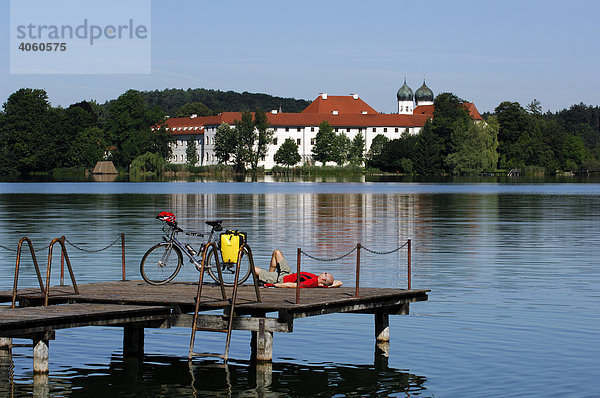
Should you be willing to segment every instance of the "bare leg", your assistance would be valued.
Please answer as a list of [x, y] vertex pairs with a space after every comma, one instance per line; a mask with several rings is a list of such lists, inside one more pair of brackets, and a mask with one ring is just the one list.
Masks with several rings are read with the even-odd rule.
[[277, 265], [284, 257], [281, 251], [277, 249], [273, 251], [270, 264], [269, 272], [271, 272], [276, 271], [277, 267]]
[[[272, 254], [271, 260], [270, 263], [269, 272], [273, 272], [277, 270], [277, 265], [284, 257], [281, 251], [279, 250], [274, 250]], [[255, 266], [255, 272], [258, 276], [259, 273], [262, 269], [259, 267]]]

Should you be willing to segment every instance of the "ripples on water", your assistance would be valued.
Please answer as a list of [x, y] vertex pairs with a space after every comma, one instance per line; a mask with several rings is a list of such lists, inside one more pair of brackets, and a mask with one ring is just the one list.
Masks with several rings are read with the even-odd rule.
[[[14, 248], [22, 235], [30, 237], [38, 249], [62, 234], [83, 248], [98, 249], [115, 240], [121, 232], [126, 233], [128, 279], [139, 279], [139, 259], [152, 242], [160, 240], [160, 225], [152, 217], [161, 210], [174, 211], [185, 228], [202, 230], [204, 219], [222, 218], [225, 226], [247, 231], [257, 264], [266, 266], [272, 250], [279, 247], [292, 259], [298, 246], [317, 257], [332, 257], [351, 250], [357, 242], [374, 250], [387, 251], [413, 239], [413, 287], [431, 289], [430, 301], [412, 304], [410, 316], [391, 317], [390, 361], [385, 366], [375, 359], [372, 315], [340, 314], [296, 320], [292, 334], [275, 334], [273, 374], [270, 387], [257, 388], [254, 368], [245, 362], [250, 356], [249, 333], [234, 332], [229, 371], [197, 361], [190, 372], [187, 366], [188, 329], [146, 330], [146, 356], [142, 364], [125, 362], [121, 356], [122, 330], [111, 328], [85, 328], [58, 331], [50, 349], [50, 392], [57, 395], [89, 396], [96, 388], [113, 396], [214, 394], [311, 395], [320, 390], [324, 396], [339, 394], [445, 396], [595, 396], [600, 388], [599, 306], [600, 302], [600, 186], [596, 184], [363, 184], [125, 183], [103, 184], [93, 183], [0, 184], [0, 244]], [[361, 281], [366, 286], [404, 287], [406, 283], [406, 251], [383, 257], [362, 253]], [[78, 283], [120, 279], [120, 249], [115, 247], [94, 256], [69, 248]], [[4, 369], [0, 369], [0, 391], [31, 392], [31, 347], [14, 349], [14, 384], [7, 383]], [[317, 271], [325, 268], [348, 285], [354, 285], [354, 255], [325, 265], [303, 258], [303, 269]], [[1, 249], [2, 289], [11, 288], [14, 256]], [[25, 264], [19, 286], [36, 286], [31, 264]], [[202, 337], [207, 346], [222, 347], [223, 336], [208, 334]], [[188, 263], [178, 279], [196, 279], [197, 274]]]

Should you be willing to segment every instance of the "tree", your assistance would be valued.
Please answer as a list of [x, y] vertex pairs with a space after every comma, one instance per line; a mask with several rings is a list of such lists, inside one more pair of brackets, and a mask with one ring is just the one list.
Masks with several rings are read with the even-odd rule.
[[237, 172], [244, 172], [248, 164], [253, 172], [256, 173], [258, 168], [258, 162], [267, 154], [268, 146], [272, 141], [273, 132], [269, 127], [267, 118], [264, 112], [258, 111], [253, 115], [249, 112], [243, 112], [241, 120], [234, 120], [235, 128], [221, 125], [217, 130], [215, 137], [215, 151], [218, 159], [223, 162], [232, 161]]
[[247, 164], [251, 161], [250, 154], [254, 140], [254, 126], [252, 114], [248, 111], [242, 113], [242, 117], [241, 120], [234, 120], [235, 142], [236, 144], [234, 152], [236, 161], [235, 168], [239, 173], [245, 171]]
[[214, 149], [215, 155], [220, 163], [227, 163], [231, 160], [235, 163], [234, 153], [236, 145], [236, 135], [235, 130], [228, 125], [227, 123], [223, 122], [217, 129], [214, 139]]
[[531, 138], [530, 133], [533, 129], [532, 119], [518, 102], [510, 102], [506, 101], [501, 103], [495, 108], [495, 112], [499, 125], [498, 138], [499, 144], [498, 148], [499, 158], [499, 167], [508, 169], [519, 168], [524, 168], [526, 164], [524, 146], [528, 147], [531, 142]]
[[429, 119], [419, 133], [416, 148], [415, 156], [413, 161], [415, 170], [418, 174], [425, 175], [434, 175], [442, 173], [443, 160], [442, 155], [443, 139], [433, 132], [432, 123]]
[[480, 124], [472, 123], [466, 131], [455, 131], [453, 138], [456, 147], [456, 151], [448, 155], [448, 163], [450, 170], [453, 174], [473, 174], [480, 173], [484, 171], [492, 171], [496, 169], [498, 158], [497, 149], [498, 143], [497, 139], [498, 127], [497, 121], [494, 117], [490, 117], [487, 124]]
[[451, 93], [441, 93], [434, 99], [434, 109], [433, 118], [431, 126], [432, 132], [442, 140], [441, 156], [445, 159], [448, 155], [456, 149], [455, 143], [452, 139], [453, 134], [457, 131], [466, 131], [473, 122], [468, 112], [464, 106], [464, 101]]
[[413, 159], [417, 150], [417, 146], [418, 136], [407, 133], [403, 133], [400, 138], [389, 141], [382, 150], [378, 158], [379, 166], [379, 170], [394, 172], [401, 172], [409, 174], [414, 171], [414, 164]]
[[176, 117], [189, 117], [193, 115], [202, 116], [212, 116], [212, 111], [206, 105], [201, 102], [188, 102], [179, 108], [176, 114]]
[[536, 99], [533, 99], [531, 103], [527, 105], [526, 110], [527, 108], [528, 113], [536, 117], [537, 117], [541, 116], [542, 112], [541, 102]]
[[146, 153], [137, 157], [132, 161], [130, 169], [130, 173], [134, 175], [146, 175], [150, 174], [157, 175], [162, 173], [163, 169], [166, 164], [166, 160], [160, 155], [155, 153], [147, 152]]
[[334, 144], [336, 136], [333, 129], [327, 121], [323, 121], [320, 125], [317, 133], [315, 137], [315, 144], [312, 150], [314, 160], [321, 162], [324, 166], [327, 161], [333, 161], [334, 155]]
[[335, 135], [330, 160], [334, 161], [338, 166], [342, 166], [347, 161], [352, 142], [346, 134], [343, 131], [342, 133]]
[[186, 163], [191, 166], [195, 166], [198, 162], [199, 161], [199, 157], [197, 151], [196, 141], [193, 137], [189, 137], [191, 138], [187, 141], [186, 154]]
[[365, 146], [365, 141], [364, 137], [360, 131], [354, 138], [350, 147], [348, 158], [350, 164], [354, 166], [358, 166], [363, 165], [365, 158], [364, 154]]
[[279, 164], [289, 167], [295, 165], [301, 161], [301, 156], [298, 150], [298, 146], [295, 141], [291, 138], [286, 138], [283, 144], [279, 147], [274, 156], [274, 161]]
[[253, 124], [254, 126], [252, 140], [248, 144], [247, 149], [249, 154], [251, 170], [256, 173], [258, 169], [258, 162], [266, 156], [268, 147], [272, 142], [273, 136], [273, 130], [269, 128], [269, 124], [265, 112], [257, 110], [254, 115], [254, 120]]
[[44, 90], [26, 88], [22, 88], [9, 96], [3, 107], [2, 116], [0, 120], [0, 159], [0, 172], [7, 174], [16, 172], [23, 173], [34, 171], [47, 171], [44, 167], [44, 151], [48, 145], [48, 141], [52, 139], [52, 126], [49, 122], [52, 110], [48, 101], [48, 96]]
[[562, 150], [565, 161], [564, 170], [575, 171], [580, 169], [586, 157], [586, 150], [583, 141], [579, 136], [569, 135], [566, 139], [563, 145], [563, 150]]
[[151, 128], [160, 124], [164, 119], [164, 113], [158, 108], [149, 108], [140, 93], [134, 90], [128, 90], [117, 99], [111, 102], [106, 123], [105, 130], [111, 143], [117, 147], [113, 155], [113, 161], [123, 167], [127, 167], [135, 157], [147, 152], [160, 153], [163, 158], [168, 146], [168, 135], [154, 132]]
[[100, 128], [93, 126], [95, 127], [88, 127], [82, 131], [76, 133], [74, 138], [71, 140], [66, 157], [69, 161], [71, 166], [83, 166], [87, 168], [92, 168], [97, 162], [103, 158], [104, 152], [106, 145], [104, 138], [104, 133]]
[[382, 170], [381, 156], [386, 147], [389, 142], [388, 138], [382, 134], [377, 134], [373, 139], [367, 155], [367, 163], [370, 167], [374, 167], [378, 168]]

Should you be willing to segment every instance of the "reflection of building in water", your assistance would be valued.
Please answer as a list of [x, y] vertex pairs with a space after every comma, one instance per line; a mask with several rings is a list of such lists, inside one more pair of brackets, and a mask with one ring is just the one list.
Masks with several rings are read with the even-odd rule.
[[[407, 239], [415, 239], [419, 209], [418, 195], [396, 194], [348, 193], [344, 194], [269, 193], [263, 194], [169, 194], [169, 210], [175, 213], [183, 228], [205, 230], [204, 220], [222, 219], [224, 228], [237, 229], [247, 232], [250, 245], [254, 250], [257, 265], [265, 265], [273, 249], [280, 248], [286, 255], [293, 266], [296, 262], [296, 250], [299, 246], [305, 252], [320, 258], [332, 258], [348, 252], [358, 243], [370, 249], [382, 252], [392, 250], [406, 243]], [[378, 258], [365, 252], [361, 255], [363, 264], [374, 263], [384, 266], [393, 264], [398, 269], [405, 264], [406, 250]], [[346, 258], [327, 264], [318, 264], [317, 267], [326, 267], [334, 271], [341, 266], [352, 276], [356, 257], [352, 254]], [[381, 267], [371, 267], [362, 271], [366, 275], [381, 272]], [[311, 260], [305, 258], [306, 263], [310, 264]]]

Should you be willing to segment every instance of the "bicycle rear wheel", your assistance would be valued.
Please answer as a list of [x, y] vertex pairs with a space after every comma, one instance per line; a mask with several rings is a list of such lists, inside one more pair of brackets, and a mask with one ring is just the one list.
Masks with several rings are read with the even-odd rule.
[[[224, 286], [233, 286], [235, 279], [236, 263], [219, 263], [218, 257], [219, 257], [218, 252], [213, 249], [211, 253], [207, 253], [207, 262], [208, 260], [208, 255], [210, 254], [217, 259], [216, 264], [220, 267]], [[239, 276], [238, 279], [238, 285], [244, 283], [249, 278], [251, 270], [250, 267], [251, 266], [247, 249], [244, 246], [242, 253]], [[219, 277], [217, 269], [211, 266], [207, 268], [209, 274], [215, 282], [219, 283]], [[213, 262], [208, 262], [208, 265], [212, 265], [216, 262], [213, 259]]]
[[164, 284], [170, 281], [177, 275], [181, 268], [183, 261], [183, 257], [179, 248], [170, 243], [165, 242], [161, 242], [149, 249], [144, 255], [140, 264], [140, 270], [142, 278], [148, 283], [154, 285], [159, 285]]

